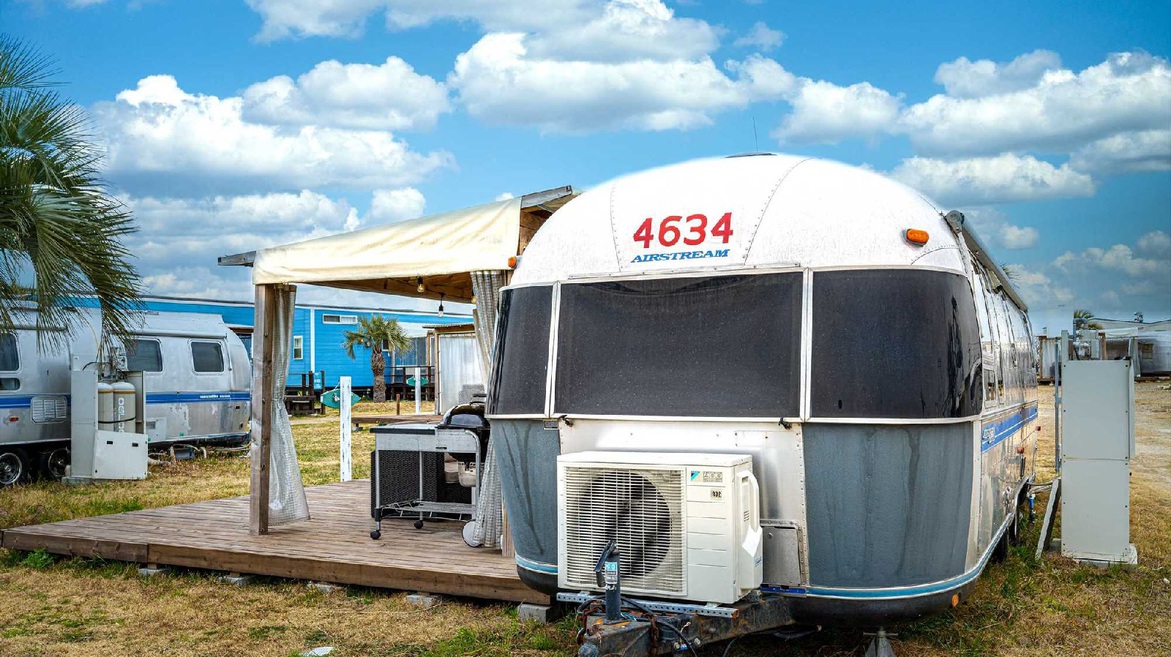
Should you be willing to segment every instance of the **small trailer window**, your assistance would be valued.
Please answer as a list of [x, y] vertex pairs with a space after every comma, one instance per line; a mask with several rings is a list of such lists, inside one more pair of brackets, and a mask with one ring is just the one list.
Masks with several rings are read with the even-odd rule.
[[491, 413], [501, 415], [544, 414], [552, 299], [552, 288], [548, 286], [518, 288], [504, 291], [501, 300], [500, 313], [497, 325], [495, 368], [489, 408]]
[[303, 360], [303, 336], [294, 336], [292, 346], [292, 356], [293, 360]]
[[637, 416], [714, 417], [796, 417], [799, 413], [799, 396], [802, 274], [789, 273], [658, 279], [561, 285], [554, 413]]
[[0, 371], [15, 371], [19, 370], [19, 357], [17, 349], [17, 343], [15, 334], [9, 333], [0, 333]]
[[927, 270], [848, 270], [816, 272], [813, 278], [811, 409], [813, 417], [836, 418], [948, 418], [972, 416], [981, 412], [981, 339], [971, 288], [964, 276]]
[[224, 362], [222, 348], [218, 342], [210, 342], [192, 341], [191, 349], [194, 371], [202, 373], [216, 373], [224, 371]]
[[147, 339], [137, 339], [132, 342], [127, 354], [127, 366], [130, 371], [163, 372], [160, 344], [159, 340]]

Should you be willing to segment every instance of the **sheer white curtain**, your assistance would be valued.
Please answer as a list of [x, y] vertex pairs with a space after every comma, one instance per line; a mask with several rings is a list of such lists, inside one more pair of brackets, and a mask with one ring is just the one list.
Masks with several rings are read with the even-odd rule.
[[273, 325], [271, 335], [275, 348], [272, 376], [272, 414], [267, 420], [271, 422], [271, 433], [269, 523], [275, 525], [307, 520], [310, 516], [305, 495], [289, 418], [284, 403], [287, 370], [290, 356], [296, 287], [291, 285], [273, 285], [275, 292], [270, 298], [273, 304]]

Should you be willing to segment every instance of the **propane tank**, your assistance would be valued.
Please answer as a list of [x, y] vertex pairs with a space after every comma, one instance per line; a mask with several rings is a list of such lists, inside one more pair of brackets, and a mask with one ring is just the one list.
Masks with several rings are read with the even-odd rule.
[[104, 382], [97, 382], [98, 406], [98, 421], [99, 429], [110, 431], [114, 431], [115, 417], [115, 413], [114, 388], [110, 383]]
[[136, 420], [135, 414], [136, 404], [136, 389], [130, 382], [120, 381], [112, 385], [114, 404], [114, 416], [117, 423], [115, 431], [133, 433], [134, 424], [127, 428], [126, 423]]

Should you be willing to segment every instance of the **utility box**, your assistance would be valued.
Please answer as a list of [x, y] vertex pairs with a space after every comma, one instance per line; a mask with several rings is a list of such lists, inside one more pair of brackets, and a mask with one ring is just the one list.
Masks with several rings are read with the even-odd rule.
[[100, 370], [104, 367], [95, 356], [75, 354], [71, 358], [71, 459], [70, 474], [65, 480], [72, 483], [92, 481], [124, 479], [145, 479], [147, 475], [147, 453], [148, 437], [144, 426], [145, 390], [142, 372], [119, 371], [121, 383], [128, 384], [127, 389], [133, 388], [133, 392], [126, 394], [120, 407], [119, 421], [105, 423], [111, 427], [118, 427], [117, 431], [99, 429], [100, 410], [99, 397]]
[[1131, 360], [1093, 361], [1066, 361], [1061, 364], [1062, 399], [1061, 514], [1061, 549], [1063, 555], [1083, 562], [1137, 564], [1137, 552], [1129, 540], [1129, 500], [1130, 462], [1135, 450], [1134, 419], [1134, 388]]

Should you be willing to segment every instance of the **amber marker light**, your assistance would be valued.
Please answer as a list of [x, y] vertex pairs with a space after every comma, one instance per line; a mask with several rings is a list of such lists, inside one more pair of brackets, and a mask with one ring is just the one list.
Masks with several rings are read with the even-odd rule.
[[508, 267], [511, 269], [515, 269], [518, 263], [518, 256], [511, 256], [508, 260]]
[[907, 241], [914, 244], [923, 245], [927, 243], [929, 239], [929, 235], [926, 231], [917, 229], [907, 229], [904, 234]]

